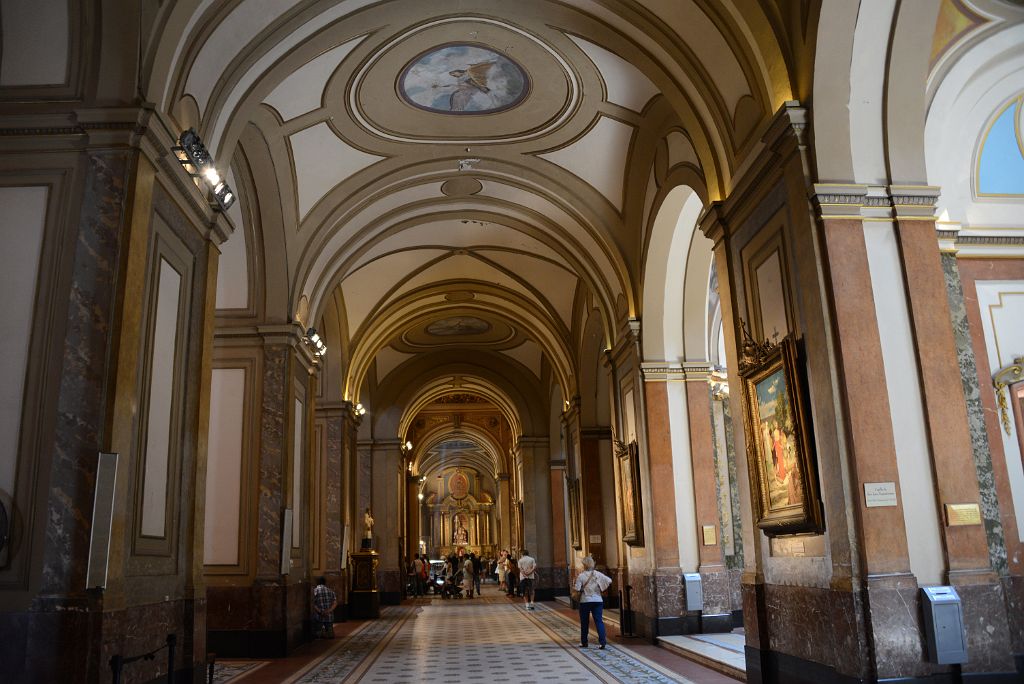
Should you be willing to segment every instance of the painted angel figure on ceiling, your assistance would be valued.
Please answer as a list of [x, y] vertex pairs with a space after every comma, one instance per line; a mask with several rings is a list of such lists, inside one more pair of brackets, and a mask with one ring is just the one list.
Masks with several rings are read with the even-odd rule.
[[469, 64], [465, 69], [457, 69], [447, 72], [457, 81], [453, 84], [435, 84], [433, 88], [454, 88], [449, 100], [450, 111], [465, 111], [475, 95], [479, 93], [489, 95], [491, 91], [488, 85], [488, 75], [495, 62], [494, 60]]

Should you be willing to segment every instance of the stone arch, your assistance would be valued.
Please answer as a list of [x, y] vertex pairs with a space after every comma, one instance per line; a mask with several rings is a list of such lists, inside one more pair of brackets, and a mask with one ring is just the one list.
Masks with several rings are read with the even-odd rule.
[[935, 27], [940, 3], [833, 3], [823, 5], [819, 18], [813, 82], [814, 102], [813, 118], [815, 155], [820, 182], [856, 182], [874, 184], [925, 184], [923, 123], [925, 118], [928, 60], [933, 31], [921, 31], [922, 26]]
[[[643, 346], [644, 359], [653, 361], [706, 360], [708, 352], [706, 344], [708, 281], [712, 260], [711, 241], [696, 229], [696, 223], [703, 206], [700, 196], [692, 187], [679, 185], [667, 192], [656, 210], [645, 255], [642, 298], [643, 304], [642, 320], [644, 325]], [[685, 264], [682, 273], [675, 269], [675, 264]]]

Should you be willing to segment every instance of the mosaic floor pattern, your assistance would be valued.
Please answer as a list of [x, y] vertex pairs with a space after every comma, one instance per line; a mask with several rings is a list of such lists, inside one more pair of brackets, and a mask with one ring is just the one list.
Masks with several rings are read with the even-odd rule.
[[521, 604], [510, 604], [504, 599], [487, 597], [470, 601], [421, 600], [412, 605], [384, 608], [381, 619], [371, 622], [336, 645], [330, 652], [287, 681], [291, 684], [308, 684], [362, 682], [373, 684], [428, 681], [453, 681], [484, 684], [499, 679], [521, 682], [602, 682], [628, 684], [640, 682], [693, 684], [692, 682], [613, 645], [602, 651], [596, 648], [596, 636], [592, 637], [592, 649], [577, 648], [578, 626], [571, 620], [540, 604], [535, 611], [526, 611]]
[[226, 662], [217, 662], [214, 667], [214, 676], [213, 680], [214, 684], [225, 684], [252, 672], [266, 665], [266, 661], [230, 661]]

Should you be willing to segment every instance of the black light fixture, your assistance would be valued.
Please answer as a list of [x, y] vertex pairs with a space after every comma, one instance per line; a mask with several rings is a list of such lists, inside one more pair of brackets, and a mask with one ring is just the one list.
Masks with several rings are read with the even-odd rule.
[[305, 339], [307, 343], [312, 347], [313, 353], [317, 358], [322, 357], [326, 354], [327, 348], [321, 337], [320, 337], [315, 328], [311, 327], [307, 330]]
[[221, 211], [226, 211], [234, 202], [236, 198], [234, 192], [222, 178], [216, 168], [212, 157], [194, 129], [190, 128], [179, 136], [179, 146], [173, 147], [172, 150], [183, 167], [193, 178], [200, 179], [206, 184], [212, 193]]

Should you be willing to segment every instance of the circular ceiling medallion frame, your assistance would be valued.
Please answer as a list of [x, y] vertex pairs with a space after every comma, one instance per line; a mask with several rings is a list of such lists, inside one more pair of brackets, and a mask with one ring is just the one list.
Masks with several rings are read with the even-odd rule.
[[[393, 37], [375, 50], [373, 54], [358, 67], [346, 88], [347, 114], [357, 126], [376, 137], [394, 142], [418, 144], [426, 142], [463, 145], [520, 143], [540, 138], [568, 123], [582, 106], [584, 98], [580, 77], [567, 58], [549, 44], [530, 32], [509, 23], [486, 17], [473, 15], [461, 15], [442, 18], [415, 26]], [[365, 111], [360, 100], [360, 93], [368, 74], [384, 56], [403, 42], [422, 32], [455, 23], [475, 23], [489, 25], [518, 35], [534, 44], [556, 63], [566, 79], [567, 97], [561, 108], [543, 124], [525, 131], [503, 135], [488, 135], [472, 137], [460, 136], [435, 136], [414, 135], [386, 129], [372, 121]], [[440, 111], [414, 108], [425, 116], [446, 116]], [[395, 94], [399, 101], [413, 109], [400, 94], [394, 89]], [[509, 115], [509, 109], [502, 112], [487, 112], [493, 114]], [[530, 75], [528, 70], [518, 58], [517, 63]], [[527, 102], [529, 98], [524, 98], [519, 104]]]
[[[476, 116], [491, 115], [505, 112], [522, 104], [532, 92], [533, 81], [526, 68], [515, 59], [490, 45], [471, 41], [454, 41], [437, 45], [419, 53], [403, 67], [395, 82], [396, 93], [403, 102], [417, 109], [428, 112], [456, 116]], [[470, 97], [465, 104], [472, 104], [473, 99], [480, 93], [490, 94], [486, 73], [474, 73], [474, 67], [481, 66], [482, 62], [459, 64], [449, 63], [444, 71], [455, 80], [454, 84], [431, 84], [431, 88], [436, 88], [447, 91], [440, 96], [448, 95], [453, 104], [447, 109], [424, 104], [416, 101], [409, 93], [407, 83], [413, 70], [427, 58], [452, 49], [475, 50], [495, 56], [491, 64], [500, 65], [503, 70], [508, 67], [518, 73], [520, 84], [518, 93], [507, 102], [499, 106], [482, 109], [454, 109], [456, 98], [467, 93]], [[487, 71], [493, 71], [494, 66], [490, 66]], [[454, 66], [460, 67], [455, 69], [449, 69]]]

